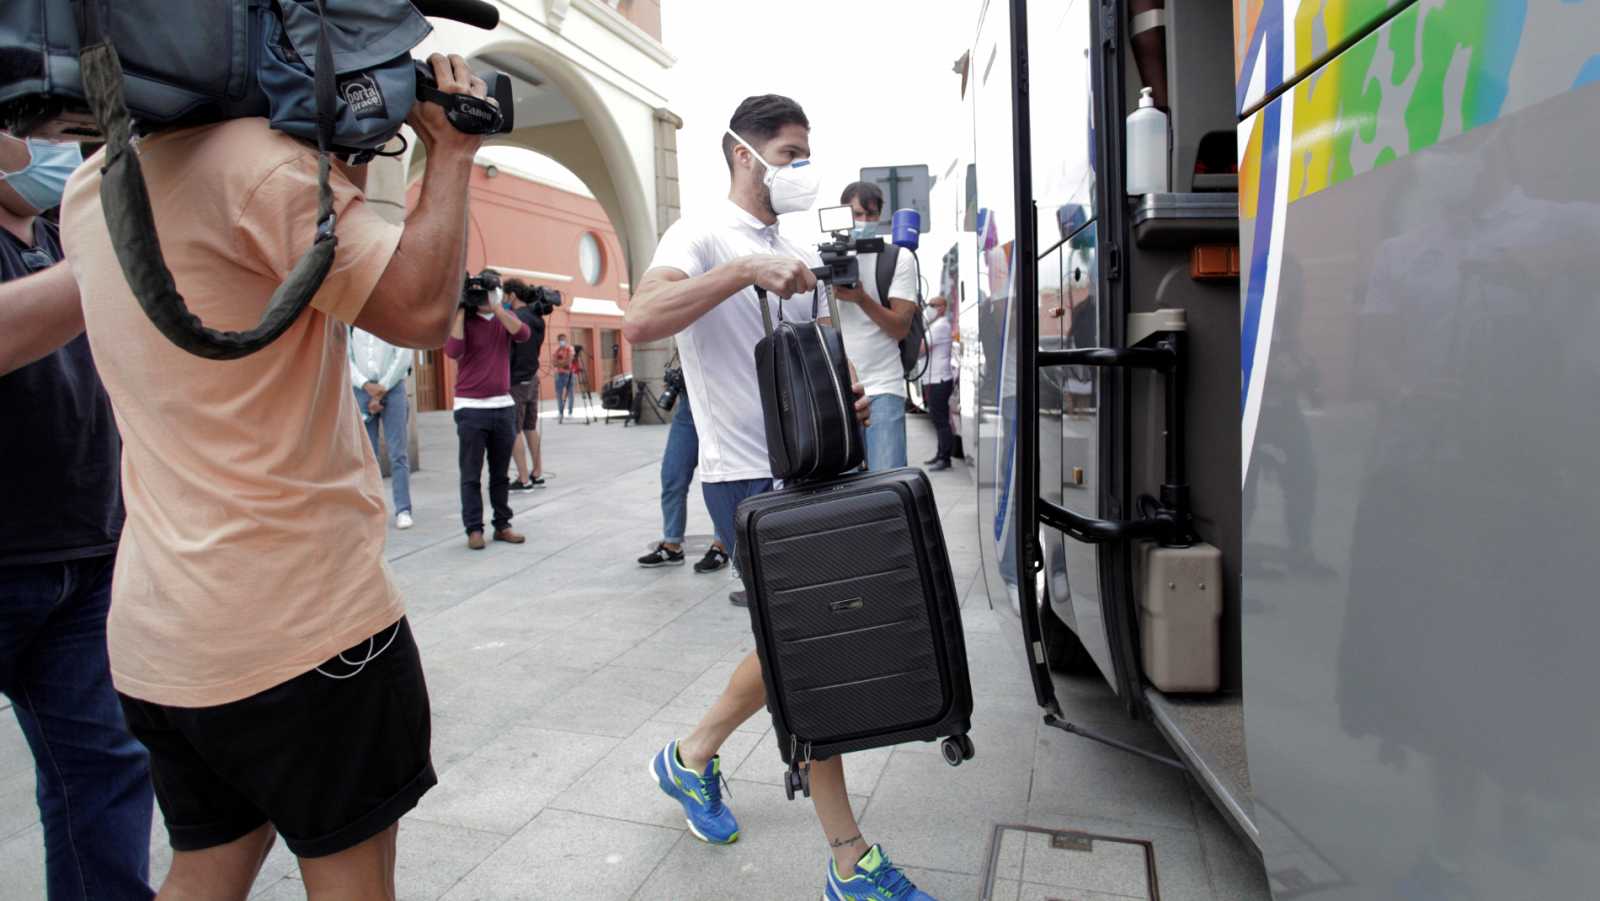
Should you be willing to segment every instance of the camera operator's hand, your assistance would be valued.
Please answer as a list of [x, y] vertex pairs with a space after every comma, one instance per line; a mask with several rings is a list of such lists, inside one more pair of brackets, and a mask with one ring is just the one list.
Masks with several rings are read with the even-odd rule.
[[817, 284], [815, 276], [803, 262], [792, 257], [769, 255], [752, 255], [741, 260], [750, 283], [780, 297], [788, 297], [813, 290]]
[[[417, 101], [407, 117], [407, 123], [415, 130], [430, 154], [441, 153], [464, 153], [470, 158], [481, 145], [482, 136], [461, 132], [450, 123], [442, 106], [424, 101]], [[467, 94], [480, 98], [487, 98], [487, 87], [484, 81], [472, 73], [467, 63], [460, 55], [452, 54], [448, 57], [435, 52], [427, 60], [433, 69], [438, 88], [442, 93]]]
[[870, 425], [870, 414], [871, 402], [866, 393], [864, 384], [859, 381], [859, 376], [853, 363], [847, 363], [851, 379], [851, 388], [855, 398], [854, 408], [860, 424], [864, 427]]
[[865, 306], [875, 303], [859, 284], [857, 286], [848, 288], [840, 286], [835, 286], [834, 293], [837, 299], [854, 303]]

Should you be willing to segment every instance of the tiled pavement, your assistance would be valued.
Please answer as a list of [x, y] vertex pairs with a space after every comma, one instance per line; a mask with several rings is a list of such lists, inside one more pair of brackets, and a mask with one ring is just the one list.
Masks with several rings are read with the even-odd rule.
[[[785, 800], [779, 759], [764, 712], [745, 725], [723, 749], [743, 838], [731, 847], [707, 847], [688, 834], [679, 811], [646, 778], [648, 755], [697, 720], [751, 644], [747, 614], [727, 604], [730, 575], [696, 575], [687, 567], [645, 571], [632, 562], [660, 530], [658, 464], [666, 428], [546, 423], [549, 488], [511, 497], [529, 544], [468, 552], [459, 528], [453, 428], [448, 413], [420, 416], [423, 469], [412, 477], [417, 528], [391, 533], [388, 554], [424, 654], [434, 713], [433, 755], [440, 782], [400, 829], [398, 890], [404, 899], [646, 899], [666, 901], [814, 900], [822, 892], [825, 848], [808, 802]], [[976, 759], [954, 770], [942, 763], [936, 745], [900, 746], [847, 757], [850, 790], [869, 840], [880, 841], [921, 887], [944, 900], [976, 898], [995, 823], [1067, 828], [1154, 842], [1162, 899], [1232, 901], [1267, 898], [1259, 865], [1184, 775], [1126, 754], [1041, 726], [1019, 650], [1001, 635], [978, 575], [971, 480], [961, 466], [934, 477], [961, 588], [976, 699]], [[0, 899], [43, 898], [43, 858], [30, 758], [12, 716], [0, 716]], [[1022, 864], [1022, 877], [1060, 883], [1006, 881], [996, 898], [1117, 901], [1131, 896], [1094, 891], [1117, 887], [1092, 865], [1055, 869]], [[1087, 680], [1063, 701], [1068, 717], [1151, 747], [1161, 745], [1150, 726], [1125, 720], [1102, 684]], [[292, 859], [279, 844], [260, 875], [254, 898], [304, 898]], [[710, 528], [696, 487], [690, 497], [690, 541], [703, 547]], [[918, 416], [909, 421], [914, 461], [931, 450], [932, 426]], [[157, 880], [170, 857], [158, 822], [152, 845]]]

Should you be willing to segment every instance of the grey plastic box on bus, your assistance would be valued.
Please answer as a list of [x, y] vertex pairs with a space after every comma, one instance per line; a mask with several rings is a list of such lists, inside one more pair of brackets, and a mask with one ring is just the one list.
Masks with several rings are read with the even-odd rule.
[[1221, 688], [1221, 672], [1219, 623], [1222, 610], [1223, 561], [1220, 549], [1202, 542], [1188, 547], [1161, 547], [1149, 542], [1139, 549], [1139, 602], [1143, 668], [1147, 679], [1160, 691], [1170, 693], [1211, 693]]

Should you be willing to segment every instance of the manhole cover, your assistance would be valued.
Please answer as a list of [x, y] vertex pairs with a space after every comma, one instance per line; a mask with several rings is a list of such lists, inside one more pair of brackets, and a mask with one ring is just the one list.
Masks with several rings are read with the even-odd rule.
[[1159, 901], [1154, 851], [1151, 841], [1066, 830], [1052, 830], [1020, 825], [1002, 825], [995, 827], [982, 886], [981, 901], [1075, 901], [1090, 892]]

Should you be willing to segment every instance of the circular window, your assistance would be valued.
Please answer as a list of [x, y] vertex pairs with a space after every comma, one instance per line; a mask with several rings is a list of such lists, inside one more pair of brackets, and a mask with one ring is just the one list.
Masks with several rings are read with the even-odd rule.
[[593, 233], [586, 233], [580, 238], [579, 251], [580, 272], [585, 281], [592, 285], [599, 284], [604, 271], [604, 257], [601, 243]]

